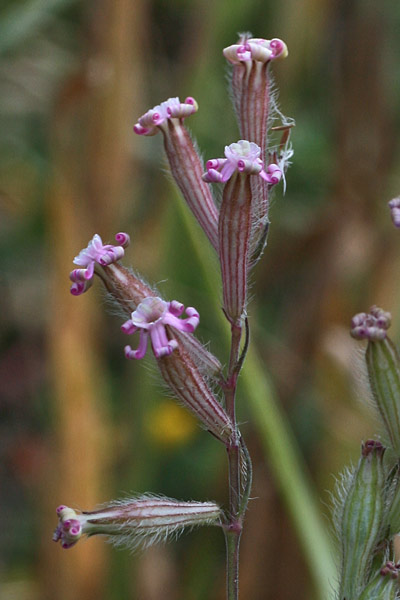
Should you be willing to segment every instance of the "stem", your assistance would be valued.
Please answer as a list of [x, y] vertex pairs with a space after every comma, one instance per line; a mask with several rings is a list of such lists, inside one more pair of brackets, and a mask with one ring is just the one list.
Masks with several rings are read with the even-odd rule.
[[[240, 356], [240, 343], [242, 335], [242, 322], [231, 323], [231, 346], [227, 378], [224, 388], [227, 412], [234, 426], [234, 433], [227, 448], [229, 476], [229, 519], [225, 533], [227, 558], [227, 600], [238, 600], [239, 594], [239, 548], [242, 529], [242, 517], [238, 514], [244, 512], [241, 505], [241, 491], [242, 487], [240, 466], [241, 458], [241, 449], [240, 434], [237, 429], [236, 423], [235, 400], [238, 375], [243, 362]], [[246, 327], [246, 338], [248, 341], [248, 331]]]
[[239, 548], [241, 532], [232, 531], [225, 531], [226, 548], [227, 558], [227, 600], [238, 600], [239, 569]]
[[[242, 530], [243, 517], [246, 510], [252, 483], [252, 466], [249, 454], [246, 446], [242, 438], [240, 438], [240, 449], [242, 450], [246, 463], [247, 474], [246, 485], [239, 504], [236, 515], [232, 517], [231, 521], [227, 526], [225, 530], [225, 534], [227, 561], [227, 600], [237, 600], [239, 596], [239, 549]], [[239, 485], [241, 483], [239, 478]]]

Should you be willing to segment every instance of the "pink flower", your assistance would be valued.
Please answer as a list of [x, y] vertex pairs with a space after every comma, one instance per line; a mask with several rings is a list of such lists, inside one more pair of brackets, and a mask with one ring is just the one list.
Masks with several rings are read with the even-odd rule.
[[73, 270], [70, 274], [70, 278], [73, 283], [70, 289], [72, 295], [79, 295], [85, 292], [91, 286], [96, 263], [104, 267], [121, 259], [124, 255], [124, 249], [129, 245], [130, 239], [128, 234], [124, 233], [117, 233], [115, 239], [120, 244], [116, 246], [109, 244], [103, 244], [101, 237], [96, 233], [86, 248], [82, 250], [74, 259], [74, 263], [82, 268]]
[[277, 164], [270, 164], [265, 172], [263, 162], [260, 157], [261, 151], [260, 147], [255, 143], [244, 140], [240, 140], [237, 142], [225, 147], [225, 158], [208, 160], [206, 164], [207, 171], [203, 176], [204, 181], [209, 182], [225, 182], [229, 180], [235, 171], [251, 175], [258, 175], [271, 185], [278, 183], [282, 176], [281, 170]]
[[189, 134], [183, 123], [184, 118], [198, 111], [198, 105], [192, 97], [188, 97], [182, 104], [178, 98], [171, 98], [150, 110], [142, 116], [134, 127], [135, 133], [147, 136], [154, 135], [160, 130], [163, 135], [164, 146], [172, 175], [182, 194], [187, 204], [215, 249], [218, 250], [218, 211], [209, 186], [201, 179], [204, 168], [203, 163]]
[[179, 319], [184, 310], [184, 305], [176, 301], [166, 302], [158, 297], [148, 297], [143, 300], [132, 314], [131, 318], [122, 325], [122, 329], [125, 333], [130, 334], [140, 331], [140, 340], [138, 348], [134, 351], [129, 345], [125, 347], [125, 356], [130, 359], [140, 359], [144, 357], [147, 349], [148, 337], [150, 336], [153, 351], [156, 357], [159, 358], [171, 354], [178, 345], [178, 342], [174, 339], [169, 339], [165, 327], [170, 326], [180, 331], [188, 332], [192, 333], [196, 328], [199, 322], [199, 313], [193, 308], [189, 306], [186, 310], [187, 318], [183, 319]]
[[224, 49], [223, 53], [226, 59], [233, 64], [239, 64], [240, 62], [257, 61], [264, 63], [279, 58], [285, 58], [288, 54], [287, 46], [283, 41], [277, 38], [270, 40], [259, 38], [250, 38], [246, 39], [246, 34], [240, 37], [243, 39], [243, 43], [234, 44]]
[[186, 98], [185, 102], [181, 103], [178, 97], [174, 97], [167, 100], [156, 106], [148, 111], [138, 119], [138, 123], [134, 127], [134, 132], [139, 135], [146, 135], [148, 136], [157, 134], [157, 127], [161, 128], [170, 119], [174, 118], [183, 119], [198, 111], [198, 107], [197, 102], [191, 97]]
[[250, 183], [254, 200], [252, 209], [255, 225], [253, 229], [252, 240], [252, 262], [256, 262], [263, 252], [266, 242], [269, 221], [268, 217], [270, 201], [271, 184], [277, 183], [278, 170], [271, 174], [272, 169], [279, 167], [285, 188], [284, 172], [287, 166], [287, 161], [281, 161], [275, 156], [271, 156], [271, 148], [269, 147], [268, 134], [272, 124], [280, 117], [285, 125], [286, 120], [278, 110], [276, 96], [273, 91], [270, 69], [272, 63], [275, 59], [287, 57], [287, 48], [283, 41], [276, 38], [269, 40], [253, 37], [251, 33], [241, 33], [236, 43], [224, 49], [223, 54], [230, 64], [231, 75], [230, 79], [231, 95], [237, 118], [241, 137], [250, 140], [259, 146], [261, 150], [260, 158], [266, 166], [271, 161], [270, 169], [265, 167], [267, 177], [252, 178]]

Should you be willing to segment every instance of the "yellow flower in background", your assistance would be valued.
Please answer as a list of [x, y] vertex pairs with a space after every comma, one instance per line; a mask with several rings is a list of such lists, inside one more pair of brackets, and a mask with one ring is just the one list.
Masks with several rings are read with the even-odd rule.
[[195, 435], [199, 429], [195, 418], [182, 407], [176, 404], [176, 402], [168, 399], [161, 402], [149, 412], [145, 422], [146, 430], [153, 440], [160, 445], [172, 447], [184, 444]]

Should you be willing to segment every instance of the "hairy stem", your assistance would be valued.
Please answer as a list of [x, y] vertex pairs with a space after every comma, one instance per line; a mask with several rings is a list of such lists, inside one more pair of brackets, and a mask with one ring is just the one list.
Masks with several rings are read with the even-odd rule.
[[[311, 575], [318, 600], [326, 600], [329, 596], [329, 582], [337, 581], [337, 571], [332, 557], [334, 553], [324, 522], [320, 515], [320, 505], [297, 444], [285, 415], [280, 406], [264, 365], [260, 360], [254, 350], [249, 350], [247, 357], [247, 366], [243, 374], [242, 382], [249, 408], [253, 414], [254, 422], [261, 440], [265, 456], [269, 461], [276, 481], [282, 493], [283, 499], [299, 539]], [[219, 301], [213, 293], [218, 285], [217, 276], [207, 267], [213, 259], [212, 251], [199, 242], [196, 233], [195, 225], [183, 209], [180, 203], [176, 202], [173, 214], [174, 224], [178, 213], [186, 227], [192, 243], [193, 252], [197, 259], [196, 265], [199, 269], [210, 292], [210, 298], [215, 300], [214, 310], [218, 311], [220, 307]], [[228, 342], [225, 328], [221, 317], [220, 336]]]
[[227, 600], [238, 600], [239, 568], [239, 549], [241, 530], [237, 531], [233, 530], [229, 530], [225, 532], [227, 559]]
[[235, 400], [238, 375], [243, 362], [240, 356], [240, 345], [242, 334], [242, 322], [231, 323], [231, 347], [227, 378], [224, 386], [226, 409], [234, 427], [234, 432], [227, 447], [229, 475], [229, 519], [225, 533], [227, 557], [227, 600], [237, 600], [239, 596], [239, 549], [242, 527], [242, 516], [245, 509], [242, 505], [241, 500], [242, 481], [241, 472], [241, 447], [240, 434], [237, 429], [236, 422]]

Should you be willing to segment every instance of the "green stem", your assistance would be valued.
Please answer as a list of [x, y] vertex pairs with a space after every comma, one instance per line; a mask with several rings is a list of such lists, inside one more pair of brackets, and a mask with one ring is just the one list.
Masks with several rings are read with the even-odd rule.
[[239, 548], [241, 532], [229, 531], [225, 531], [226, 550], [227, 562], [227, 600], [238, 600], [239, 571]]
[[242, 333], [242, 327], [240, 323], [231, 323], [231, 344], [227, 378], [223, 388], [225, 396], [226, 409], [234, 427], [234, 431], [230, 444], [227, 448], [229, 475], [229, 521], [228, 528], [225, 533], [227, 558], [227, 600], [238, 600], [239, 594], [239, 549], [242, 525], [238, 518], [241, 496], [240, 445], [240, 434], [237, 429], [236, 420], [235, 402], [239, 364], [240, 344]]

